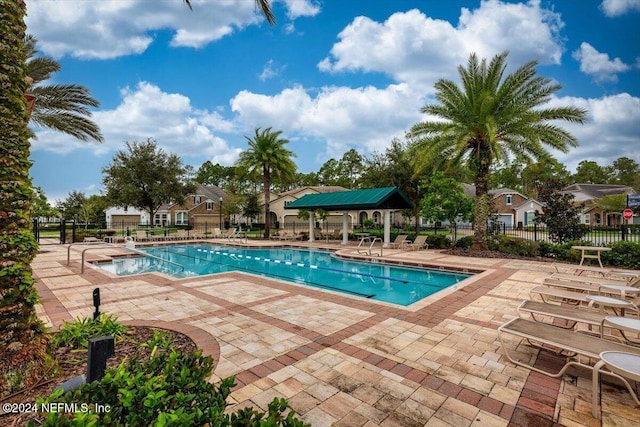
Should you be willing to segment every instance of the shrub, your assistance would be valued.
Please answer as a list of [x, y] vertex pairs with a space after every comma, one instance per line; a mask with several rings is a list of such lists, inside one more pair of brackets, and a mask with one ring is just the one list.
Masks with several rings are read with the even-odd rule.
[[635, 269], [640, 269], [640, 243], [625, 241], [621, 241], [610, 244], [612, 251], [608, 252], [603, 252], [601, 255], [602, 262], [605, 264], [622, 268]]
[[[108, 369], [102, 379], [85, 385], [76, 390], [63, 394], [61, 390], [54, 392], [47, 400], [39, 399], [39, 404], [47, 402], [73, 405], [86, 404], [88, 410], [76, 412], [48, 412], [43, 426], [95, 426], [99, 425], [122, 426], [265, 426], [302, 427], [307, 425], [297, 418], [284, 399], [275, 398], [269, 405], [267, 415], [248, 407], [232, 413], [226, 413], [226, 400], [235, 384], [233, 377], [222, 380], [218, 388], [207, 380], [213, 369], [213, 359], [202, 356], [201, 352], [179, 353], [174, 350], [157, 352], [155, 347], [150, 359], [144, 363], [134, 358], [122, 363], [116, 368]], [[97, 409], [100, 404], [109, 411]]]
[[491, 247], [491, 249], [498, 250], [499, 252], [521, 256], [530, 257], [537, 257], [539, 253], [539, 246], [536, 241], [525, 239], [502, 235], [496, 237], [490, 246], [495, 245], [495, 248]]
[[466, 236], [461, 238], [456, 241], [455, 246], [457, 248], [468, 249], [472, 246], [473, 242], [473, 236]]
[[102, 314], [95, 320], [92, 318], [79, 318], [71, 322], [63, 322], [62, 328], [52, 336], [52, 344], [57, 347], [62, 346], [76, 348], [87, 348], [89, 339], [107, 335], [117, 337], [123, 335], [126, 331], [126, 327], [119, 323], [115, 316]]
[[430, 249], [446, 249], [451, 247], [452, 243], [451, 239], [444, 235], [429, 235], [426, 240], [427, 244]]

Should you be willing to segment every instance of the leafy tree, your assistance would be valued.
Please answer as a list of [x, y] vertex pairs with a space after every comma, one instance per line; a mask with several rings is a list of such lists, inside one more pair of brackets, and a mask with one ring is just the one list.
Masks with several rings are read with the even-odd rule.
[[539, 200], [544, 204], [544, 212], [536, 211], [536, 216], [533, 222], [546, 224], [550, 239], [555, 243], [562, 244], [569, 240], [578, 240], [586, 233], [586, 229], [579, 224], [579, 216], [583, 205], [574, 202], [574, 195], [571, 193], [565, 193], [561, 191], [567, 185], [566, 181], [552, 179], [545, 182], [539, 189]]
[[462, 88], [453, 81], [442, 79], [435, 83], [437, 104], [430, 104], [423, 107], [420, 112], [442, 119], [422, 122], [412, 126], [411, 135], [418, 140], [412, 149], [415, 167], [419, 172], [431, 164], [464, 163], [474, 172], [476, 189], [473, 244], [471, 250], [487, 250], [487, 239], [488, 219], [492, 204], [489, 194], [490, 170], [497, 162], [504, 161], [510, 155], [528, 162], [550, 154], [545, 150], [545, 145], [564, 152], [577, 144], [576, 138], [552, 122], [556, 120], [583, 123], [586, 112], [582, 109], [570, 107], [542, 108], [550, 96], [561, 88], [550, 80], [536, 75], [536, 61], [529, 62], [505, 76], [507, 52], [496, 56], [487, 64], [486, 59], [479, 61], [475, 53], [470, 55], [466, 68], [459, 66], [458, 70], [462, 83]]
[[34, 187], [35, 198], [34, 203], [33, 213], [33, 217], [38, 218], [47, 218], [58, 217], [59, 211], [50, 205], [46, 196], [44, 192], [41, 187]]
[[596, 206], [608, 213], [616, 213], [621, 214], [623, 210], [627, 208], [627, 196], [623, 194], [619, 194], [615, 195], [607, 195], [603, 197], [596, 201]]
[[219, 164], [213, 164], [209, 161], [205, 161], [196, 172], [195, 181], [201, 184], [208, 185], [214, 185], [225, 189], [231, 182], [235, 176], [235, 168], [231, 167], [226, 167]]
[[408, 218], [414, 218], [416, 230], [419, 224], [419, 216], [421, 201], [424, 193], [420, 183], [420, 177], [414, 173], [414, 167], [408, 155], [408, 144], [394, 138], [389, 146], [384, 153], [374, 153], [371, 158], [365, 161], [365, 167], [361, 179], [362, 186], [367, 187], [383, 187], [394, 186], [399, 188], [414, 204], [414, 208], [410, 210], [403, 210], [402, 215]]
[[43, 324], [36, 315], [35, 305], [38, 300], [30, 265], [37, 252], [37, 244], [32, 233], [31, 220], [34, 197], [33, 188], [29, 175], [29, 135], [27, 127], [29, 114], [24, 94], [27, 89], [24, 42], [26, 27], [24, 23], [25, 5], [24, 0], [3, 1], [0, 11], [0, 89], [0, 251], [2, 258], [0, 265], [0, 362], [0, 396], [5, 396], [20, 388], [33, 384], [42, 377], [47, 345]]
[[313, 172], [308, 173], [296, 173], [296, 187], [312, 186], [316, 186], [321, 185], [317, 174]]
[[342, 180], [338, 161], [332, 158], [324, 163], [320, 168], [317, 173], [318, 179], [321, 185], [326, 186], [346, 186], [347, 183], [346, 180]]
[[31, 117], [31, 122], [39, 126], [65, 133], [83, 141], [95, 140], [102, 143], [103, 138], [98, 125], [89, 119], [92, 114], [88, 107], [99, 107], [99, 102], [92, 97], [88, 89], [78, 84], [44, 84], [43, 82], [50, 79], [53, 73], [60, 71], [60, 66], [58, 62], [48, 56], [36, 56], [38, 52], [36, 48], [37, 40], [34, 36], [26, 35], [24, 42], [24, 46], [27, 58], [26, 62], [28, 79], [32, 83], [27, 92], [37, 98]]
[[522, 173], [524, 166], [522, 163], [514, 162], [501, 168], [498, 168], [491, 172], [490, 179], [490, 188], [509, 188], [521, 192], [525, 192], [522, 183]]
[[584, 160], [579, 163], [575, 173], [572, 178], [575, 183], [598, 184], [606, 184], [608, 180], [604, 169], [594, 161], [590, 161]]
[[149, 218], [153, 219], [159, 208], [164, 204], [173, 202], [179, 204], [184, 203], [186, 195], [195, 191], [195, 184], [185, 181], [185, 175], [187, 171], [180, 157], [174, 154], [168, 154], [158, 147], [155, 139], [149, 138], [144, 142], [125, 142], [127, 151], [120, 150], [115, 154], [111, 163], [102, 169], [103, 175], [103, 184], [106, 190], [106, 196], [113, 205], [120, 206], [132, 206], [149, 213]]
[[545, 182], [551, 179], [560, 180], [567, 180], [570, 178], [570, 174], [566, 167], [555, 159], [551, 157], [541, 157], [538, 162], [529, 164], [522, 170], [523, 189], [526, 194], [537, 199], [537, 190]]
[[620, 157], [614, 161], [610, 169], [610, 176], [613, 178], [611, 183], [629, 186], [637, 190], [640, 190], [640, 165], [632, 159], [625, 157]]
[[238, 160], [235, 165], [250, 176], [261, 173], [263, 180], [265, 226], [264, 237], [268, 238], [270, 234], [270, 222], [269, 218], [270, 208], [270, 197], [272, 178], [288, 179], [292, 180], [295, 179], [296, 166], [292, 159], [296, 155], [284, 147], [290, 141], [280, 137], [282, 131], [272, 131], [270, 127], [260, 131], [260, 128], [256, 128], [253, 138], [246, 137], [249, 145], [249, 149], [241, 152]]
[[421, 215], [430, 221], [449, 221], [450, 224], [454, 224], [457, 218], [464, 220], [469, 220], [473, 212], [473, 199], [465, 195], [463, 187], [454, 179], [448, 178], [441, 172], [437, 172], [427, 180], [425, 180], [423, 192], [425, 195], [422, 200], [421, 209]]
[[343, 180], [348, 184], [344, 187], [355, 189], [360, 188], [359, 181], [364, 169], [364, 158], [355, 149], [351, 149], [344, 153], [337, 165]]
[[250, 218], [253, 222], [257, 218], [260, 212], [260, 206], [259, 208], [258, 198], [256, 194], [250, 194], [246, 199], [243, 209], [242, 213], [245, 217]]
[[105, 212], [110, 204], [108, 200], [105, 196], [99, 195], [92, 195], [87, 198], [86, 206], [87, 216], [87, 222], [95, 224], [99, 224], [103, 223], [106, 219]]
[[87, 198], [83, 192], [71, 191], [65, 200], [57, 200], [56, 207], [60, 212], [62, 219], [73, 220], [77, 222], [81, 221], [86, 222], [88, 217], [87, 204]]

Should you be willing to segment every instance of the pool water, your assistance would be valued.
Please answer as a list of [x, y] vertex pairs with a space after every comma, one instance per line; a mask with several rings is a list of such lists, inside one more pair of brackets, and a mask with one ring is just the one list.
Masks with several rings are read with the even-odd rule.
[[110, 264], [97, 265], [119, 275], [126, 275], [150, 272], [160, 272], [181, 278], [224, 272], [239, 271], [250, 273], [362, 297], [406, 306], [448, 287], [454, 285], [471, 276], [472, 274], [404, 267], [379, 263], [351, 261], [334, 257], [331, 252], [325, 251], [284, 248], [241, 248], [210, 244], [198, 244], [194, 245], [173, 245], [137, 248], [153, 256], [116, 259]]

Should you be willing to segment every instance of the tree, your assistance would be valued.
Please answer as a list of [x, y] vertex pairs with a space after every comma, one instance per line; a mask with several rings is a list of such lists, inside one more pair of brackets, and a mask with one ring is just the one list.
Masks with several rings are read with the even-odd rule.
[[[255, 0], [256, 5], [263, 13], [267, 21], [271, 25], [275, 25], [276, 21], [275, 16], [272, 11], [271, 5], [269, 0]], [[190, 9], [192, 9], [191, 0], [184, 0]]]
[[65, 133], [83, 141], [94, 140], [102, 143], [103, 138], [98, 125], [89, 119], [92, 114], [88, 107], [99, 107], [99, 102], [90, 95], [90, 91], [81, 85], [73, 84], [44, 84], [43, 82], [51, 78], [52, 73], [60, 71], [60, 64], [48, 56], [35, 56], [38, 52], [36, 48], [37, 40], [34, 36], [28, 35], [23, 42], [27, 58], [26, 62], [28, 79], [32, 83], [27, 92], [36, 97], [37, 101], [34, 106], [30, 121], [38, 126]]
[[640, 165], [632, 159], [625, 157], [620, 157], [614, 161], [611, 167], [611, 175], [613, 179], [613, 183], [620, 185], [625, 185], [640, 190]]
[[427, 180], [425, 180], [423, 192], [425, 195], [422, 201], [420, 214], [430, 221], [447, 221], [451, 224], [455, 224], [456, 219], [469, 220], [473, 212], [473, 199], [465, 195], [463, 187], [454, 178], [448, 178], [441, 172], [437, 172]]
[[0, 266], [0, 361], [0, 396], [4, 396], [22, 387], [32, 385], [41, 378], [46, 357], [47, 342], [43, 324], [36, 315], [35, 306], [38, 296], [34, 286], [30, 264], [37, 252], [37, 244], [31, 230], [31, 219], [34, 197], [33, 189], [29, 175], [30, 162], [29, 157], [28, 125], [29, 114], [24, 94], [27, 87], [25, 59], [23, 44], [26, 28], [24, 23], [25, 5], [23, 0], [4, 1], [0, 7], [0, 81], [0, 184], [0, 252], [2, 259]]
[[490, 169], [497, 162], [503, 162], [510, 156], [528, 161], [549, 155], [545, 148], [545, 144], [564, 153], [578, 144], [575, 137], [551, 122], [556, 120], [583, 123], [586, 113], [584, 109], [570, 107], [542, 108], [550, 96], [561, 88], [550, 80], [536, 75], [536, 61], [529, 62], [505, 76], [507, 52], [495, 56], [487, 65], [486, 59], [479, 61], [475, 53], [470, 55], [466, 68], [459, 66], [458, 70], [462, 83], [462, 88], [453, 81], [442, 79], [435, 83], [437, 104], [430, 104], [423, 107], [421, 112], [441, 119], [418, 123], [412, 127], [411, 134], [417, 141], [413, 148], [414, 165], [419, 172], [430, 164], [465, 163], [475, 173], [476, 194], [475, 201], [473, 251], [487, 250], [488, 220], [492, 204], [489, 194]]
[[549, 237], [554, 243], [561, 244], [569, 240], [579, 240], [586, 232], [585, 228], [580, 226], [579, 217], [583, 205], [575, 203], [573, 194], [562, 192], [562, 189], [567, 185], [566, 181], [552, 179], [547, 181], [538, 189], [539, 195], [539, 200], [544, 204], [544, 212], [536, 211], [536, 216], [533, 222], [545, 224], [549, 233]]
[[243, 209], [242, 214], [246, 217], [253, 221], [257, 218], [260, 212], [260, 208], [258, 202], [258, 197], [254, 194], [250, 194], [246, 199]]
[[112, 162], [102, 169], [103, 175], [103, 184], [106, 190], [106, 196], [112, 204], [123, 207], [131, 206], [147, 212], [151, 221], [162, 204], [172, 203], [183, 204], [186, 196], [195, 191], [195, 184], [184, 179], [188, 169], [183, 165], [181, 158], [174, 154], [168, 154], [158, 147], [155, 139], [149, 138], [144, 142], [125, 142], [127, 151], [120, 150], [115, 154]]
[[59, 213], [56, 209], [51, 206], [42, 188], [38, 187], [34, 187], [35, 198], [34, 202], [33, 213], [33, 218], [47, 218], [58, 217]]
[[286, 149], [285, 146], [289, 141], [280, 137], [282, 131], [272, 131], [270, 126], [262, 131], [258, 128], [255, 129], [255, 135], [251, 138], [245, 136], [249, 145], [249, 149], [241, 152], [238, 160], [236, 166], [250, 176], [261, 172], [263, 180], [264, 202], [264, 210], [265, 226], [264, 237], [268, 238], [270, 234], [270, 195], [272, 179], [275, 178], [282, 180], [288, 179], [295, 180], [296, 166], [291, 158], [296, 156], [294, 153]]
[[522, 171], [523, 192], [531, 197], [537, 198], [537, 189], [541, 187], [543, 183], [551, 179], [560, 180], [567, 180], [570, 178], [570, 174], [566, 167], [555, 159], [551, 157], [538, 159], [538, 162], [527, 165]]
[[374, 153], [371, 159], [366, 161], [363, 175], [361, 179], [363, 185], [371, 187], [384, 187], [393, 186], [397, 187], [413, 202], [414, 208], [403, 212], [403, 216], [414, 218], [416, 230], [419, 224], [419, 215], [421, 200], [424, 194], [423, 190], [420, 185], [420, 177], [415, 173], [415, 169], [408, 154], [408, 145], [399, 140], [394, 138], [384, 154]]
[[82, 221], [86, 222], [88, 217], [87, 202], [87, 198], [83, 192], [71, 191], [65, 200], [57, 200], [56, 207], [61, 214], [61, 219], [72, 220], [78, 222]]
[[590, 161], [584, 160], [579, 163], [576, 172], [572, 179], [576, 183], [599, 184], [605, 184], [608, 180], [604, 169], [594, 161]]

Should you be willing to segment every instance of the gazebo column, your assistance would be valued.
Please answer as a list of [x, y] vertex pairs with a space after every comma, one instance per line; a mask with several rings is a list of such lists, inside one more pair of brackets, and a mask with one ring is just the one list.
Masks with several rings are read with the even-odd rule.
[[342, 235], [343, 233], [342, 241], [341, 245], [347, 245], [348, 243], [348, 212], [344, 211], [346, 212], [343, 212], [343, 226]]
[[389, 248], [390, 240], [390, 232], [391, 224], [390, 215], [390, 211], [391, 210], [388, 209], [384, 210], [384, 238], [383, 247], [387, 248], [388, 246]]
[[315, 238], [314, 233], [314, 225], [315, 211], [310, 211], [309, 214], [309, 242], [314, 242]]

